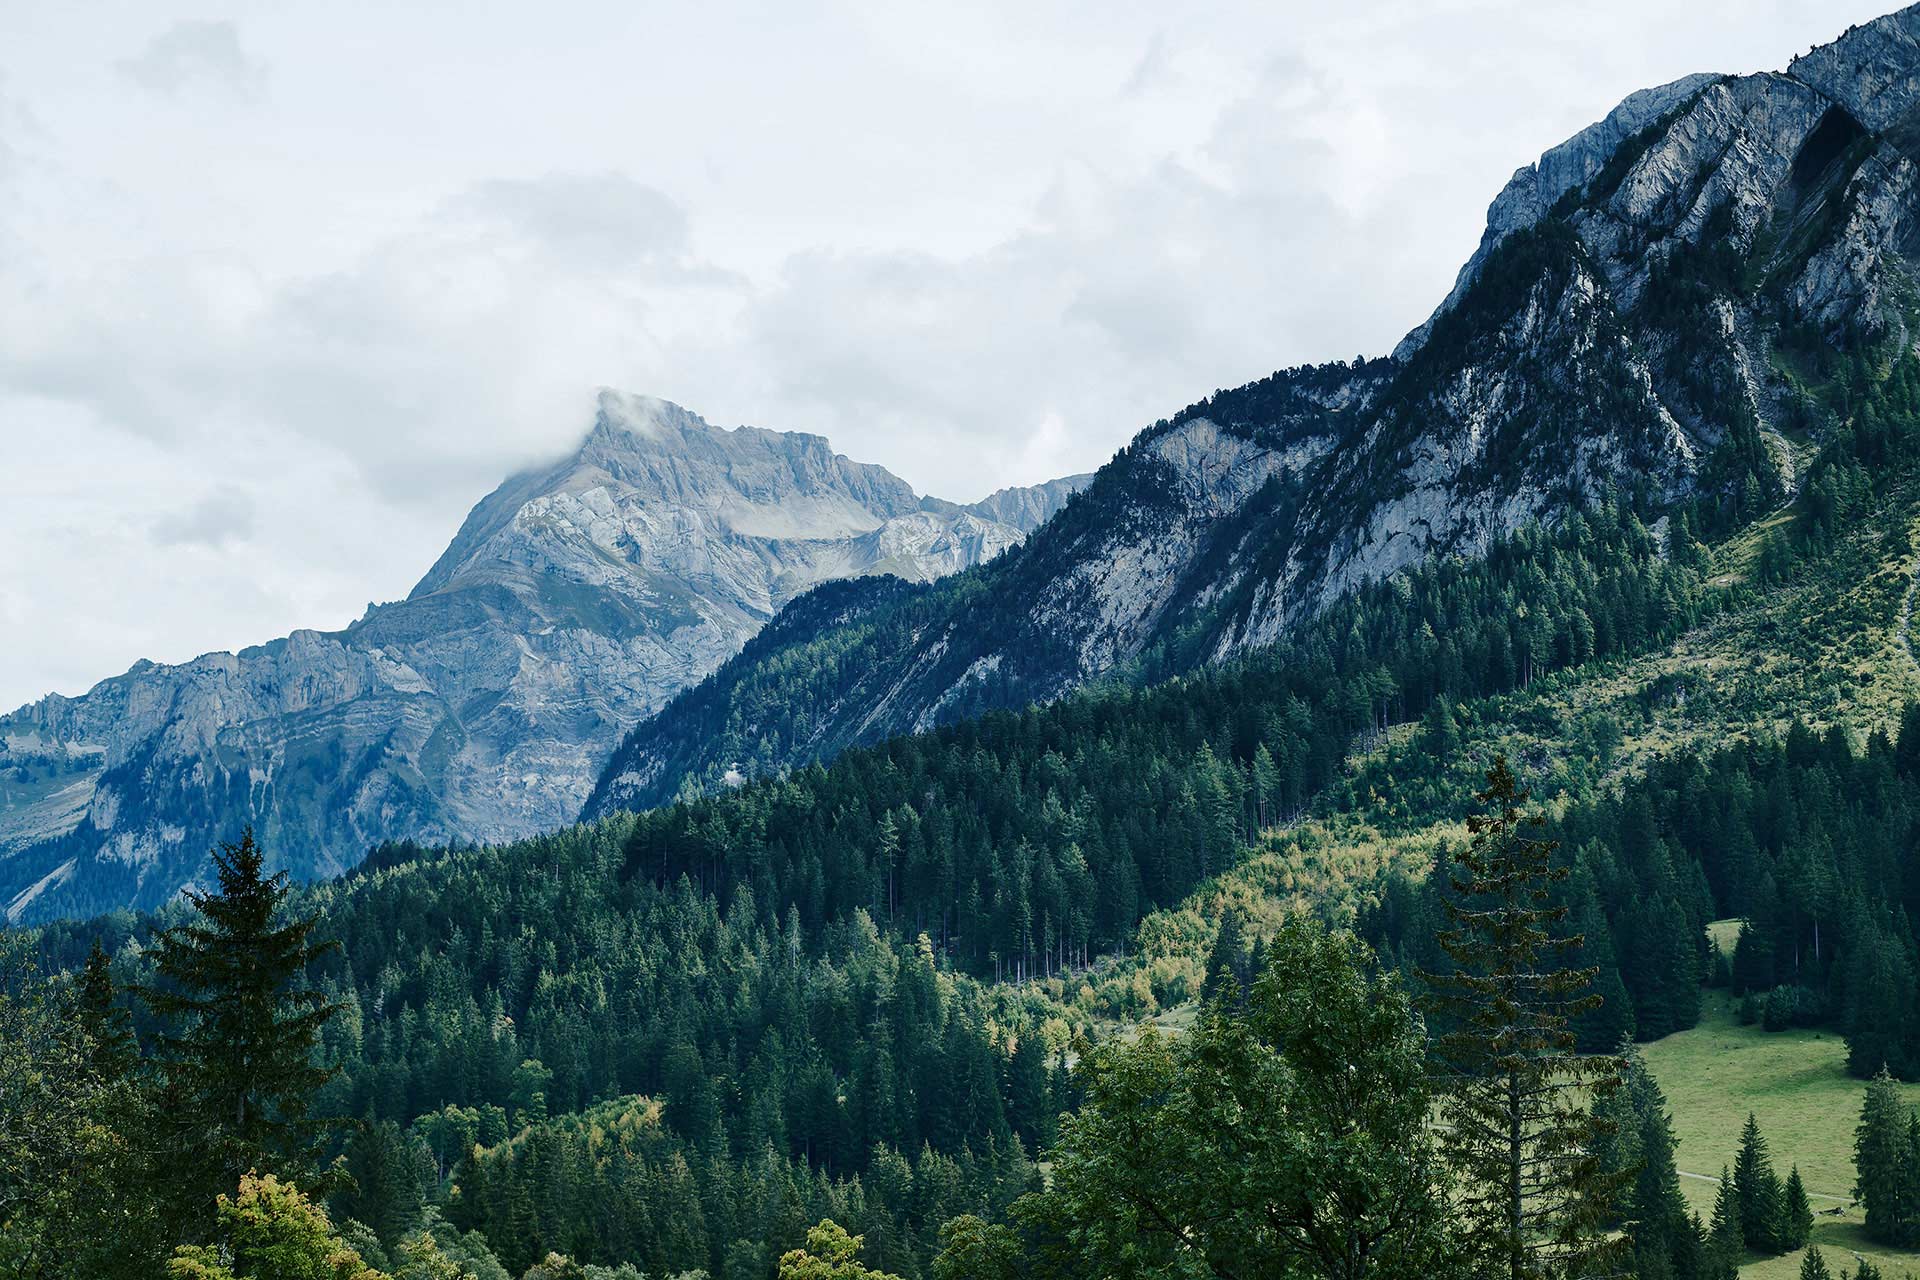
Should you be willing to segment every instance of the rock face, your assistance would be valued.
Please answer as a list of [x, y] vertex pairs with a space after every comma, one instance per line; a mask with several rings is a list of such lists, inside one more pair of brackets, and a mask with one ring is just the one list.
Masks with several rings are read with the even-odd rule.
[[404, 601], [376, 607], [341, 633], [302, 631], [264, 645], [169, 667], [144, 662], [77, 698], [50, 697], [0, 719], [0, 906], [12, 920], [163, 902], [204, 873], [208, 847], [250, 822], [285, 867], [302, 876], [339, 872], [385, 839], [498, 841], [553, 828], [574, 818], [621, 734], [727, 659], [793, 597], [826, 580], [882, 573], [920, 583], [985, 561], [1015, 545], [1082, 481], [1000, 492], [972, 507], [922, 497], [882, 468], [847, 461], [819, 437], [742, 428], [726, 432], [667, 402], [605, 392], [585, 443], [563, 461], [512, 478], [476, 506], [445, 553]]
[[1640, 93], [1515, 175], [1492, 203], [1483, 240], [1439, 309], [1386, 359], [1290, 370], [1205, 401], [1147, 429], [1021, 547], [983, 567], [916, 591], [836, 591], [797, 605], [733, 661], [627, 736], [586, 811], [657, 804], [685, 787], [794, 766], [858, 744], [1061, 693], [1115, 671], [1152, 676], [1266, 645], [1343, 593], [1438, 555], [1474, 555], [1523, 526], [1625, 486], [1657, 505], [1704, 497], [1750, 516], [1787, 496], [1795, 482], [1792, 445], [1831, 426], [1790, 376], [1794, 358], [1893, 352], [1910, 345], [1920, 231], [1920, 5], [1854, 29], [1781, 72], [1739, 77], [1698, 74]]

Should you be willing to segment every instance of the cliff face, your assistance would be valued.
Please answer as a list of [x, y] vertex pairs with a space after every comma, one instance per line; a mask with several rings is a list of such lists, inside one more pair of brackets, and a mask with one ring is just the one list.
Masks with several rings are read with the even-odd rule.
[[1909, 343], [1920, 242], [1920, 6], [1855, 29], [1778, 73], [1733, 77], [1701, 74], [1632, 95], [1603, 119], [1520, 170], [1494, 200], [1482, 242], [1433, 316], [1384, 359], [1287, 371], [1197, 404], [1142, 434], [1023, 546], [985, 567], [905, 598], [876, 594], [798, 616], [627, 736], [586, 810], [659, 803], [686, 783], [713, 786], [728, 772], [775, 770], [984, 709], [1048, 697], [1130, 665], [1223, 658], [1270, 643], [1340, 594], [1438, 555], [1474, 555], [1523, 526], [1625, 487], [1658, 506], [1702, 498], [1750, 518], [1794, 491], [1796, 454], [1830, 428], [1795, 388], [1794, 361], [1888, 352]]
[[748, 429], [722, 431], [668, 403], [605, 392], [583, 446], [559, 463], [512, 478], [476, 506], [451, 544], [406, 600], [377, 607], [342, 632], [301, 631], [264, 645], [172, 666], [144, 663], [77, 698], [51, 697], [0, 719], [13, 785], [0, 787], [0, 904], [13, 919], [164, 901], [203, 872], [209, 846], [251, 822], [282, 864], [300, 876], [337, 873], [386, 839], [499, 841], [550, 829], [574, 818], [608, 754], [629, 727], [722, 663], [794, 596], [827, 579], [883, 573], [922, 582], [989, 559], [1015, 544], [1074, 490], [1075, 480], [1000, 494], [972, 507], [923, 498], [884, 469], [843, 459], [821, 437]]

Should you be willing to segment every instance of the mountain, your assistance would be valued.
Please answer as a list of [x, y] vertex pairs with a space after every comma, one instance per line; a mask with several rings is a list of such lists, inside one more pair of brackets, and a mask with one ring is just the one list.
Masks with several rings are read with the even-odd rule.
[[1017, 551], [943, 582], [909, 590], [869, 585], [803, 600], [712, 677], [636, 728], [620, 746], [584, 812], [643, 806], [737, 775], [779, 771], [865, 743], [1060, 694], [1110, 674], [1176, 672], [1269, 645], [1361, 584], [1390, 577], [1435, 556], [1478, 556], [1501, 538], [1622, 489], [1683, 521], [1687, 533], [1721, 534], [1794, 493], [1805, 446], [1837, 427], [1838, 415], [1806, 390], [1840, 361], [1884, 358], [1906, 345], [1920, 230], [1920, 7], [1850, 30], [1777, 74], [1692, 76], [1630, 96], [1604, 118], [1517, 172], [1491, 205], [1483, 240], [1432, 317], [1384, 358], [1293, 369], [1211, 397], [1144, 431]]
[[576, 814], [609, 752], [628, 728], [729, 657], [789, 600], [827, 579], [882, 574], [920, 582], [987, 561], [1013, 546], [1077, 487], [1078, 478], [998, 493], [972, 506], [921, 497], [887, 470], [837, 456], [822, 437], [749, 428], [722, 430], [667, 402], [603, 391], [590, 434], [571, 456], [513, 477], [475, 506], [450, 545], [404, 601], [378, 606], [341, 632], [298, 631], [278, 641], [173, 666], [145, 662], [75, 698], [52, 695], [0, 719], [0, 902], [13, 920], [122, 905], [156, 906], [202, 874], [209, 845], [251, 822], [283, 866], [301, 876], [335, 874], [387, 839], [494, 842], [555, 828]]
[[[1882, 1138], [1900, 1138], [1893, 1084], [1920, 1080], [1920, 658], [1912, 627], [1920, 580], [1920, 379], [1905, 197], [1879, 202], [1877, 241], [1856, 215], [1911, 166], [1883, 129], [1822, 114], [1806, 137], [1775, 131], [1791, 176], [1752, 238], [1717, 205], [1693, 242], [1641, 222], [1658, 259], [1602, 258], [1588, 241], [1620, 232], [1601, 209], [1695, 109], [1720, 110], [1717, 78], [1656, 94], [1520, 174], [1490, 232], [1454, 296], [1389, 359], [1278, 374], [1154, 426], [1014, 551], [936, 582], [860, 576], [808, 589], [633, 742], [676, 745], [645, 785], [706, 793], [480, 849], [388, 846], [342, 877], [295, 887], [282, 908], [330, 941], [301, 984], [332, 1004], [315, 1056], [339, 1069], [297, 1101], [332, 1126], [324, 1151], [275, 1154], [290, 1178], [332, 1164], [350, 1176], [316, 1182], [346, 1252], [397, 1274], [765, 1277], [802, 1246], [899, 1276], [1078, 1278], [1159, 1265], [1255, 1275], [1334, 1272], [1264, 1227], [1308, 1204], [1318, 1239], [1388, 1241], [1375, 1207], [1412, 1194], [1439, 1208], [1485, 1169], [1428, 1147], [1427, 1032], [1392, 987], [1451, 971], [1465, 829], [1502, 803], [1488, 770], [1512, 767], [1559, 853], [1520, 885], [1566, 929], [1573, 1048], [1630, 1060], [1620, 1116], [1643, 1141], [1594, 1147], [1605, 1177], [1629, 1186], [1649, 1150], [1709, 1201], [1714, 1177], [1680, 1162], [1731, 1142], [1730, 1114], [1774, 1135], [1777, 1167], [1815, 1168], [1852, 1131], [1863, 1086]], [[47, 925], [13, 941], [52, 978], [19, 977], [1, 1047], [31, 1086], [0, 1094], [43, 1148], [0, 1239], [86, 1275], [153, 1274], [233, 1178], [154, 1133], [229, 1133], [226, 1107], [172, 1086], [152, 1052], [173, 1017], [134, 995], [136, 1045], [121, 1042], [114, 991], [164, 989], [155, 935], [198, 914], [179, 904]], [[1633, 1210], [1620, 1225], [1565, 1219], [1566, 1239], [1624, 1240], [1636, 1275], [1677, 1274], [1720, 1251], [1699, 1221]], [[1879, 1211], [1912, 1180], [1885, 1175], [1873, 1200], [1823, 1213], [1811, 1241], [1893, 1275], [1920, 1256]], [[536, 484], [477, 516], [424, 599], [514, 574], [480, 567]], [[1900, 20], [1860, 32], [1848, 83], [1895, 84], [1920, 56]], [[1435, 1275], [1483, 1274], [1475, 1227], [1437, 1213]], [[950, 721], [755, 780], [899, 718]], [[1355, 1100], [1354, 1082], [1401, 1092], [1358, 1128], [1323, 1099]], [[1798, 1244], [1765, 1238], [1739, 1269], [1752, 1277], [1792, 1267]], [[1288, 1157], [1249, 1196], [1247, 1133]], [[1432, 522], [1381, 547], [1355, 532], [1418, 512]], [[1318, 1192], [1365, 1161], [1351, 1213]], [[1248, 625], [1309, 585], [1266, 643]], [[1698, 185], [1763, 152], [1735, 139]], [[955, 697], [925, 703], [953, 662], [970, 674]], [[1417, 536], [1440, 550], [1377, 574]], [[1807, 89], [1812, 70], [1760, 86], [1783, 96]], [[1059, 696], [992, 711], [1055, 679]]]

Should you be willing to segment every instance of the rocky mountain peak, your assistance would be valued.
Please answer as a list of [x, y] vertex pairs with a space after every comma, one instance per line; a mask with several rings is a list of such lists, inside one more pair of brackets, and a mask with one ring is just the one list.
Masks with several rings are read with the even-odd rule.
[[343, 632], [298, 631], [281, 640], [180, 665], [142, 664], [75, 699], [47, 700], [0, 719], [4, 750], [59, 761], [62, 784], [43, 795], [10, 794], [0, 816], [0, 910], [18, 918], [164, 900], [203, 873], [208, 847], [249, 822], [295, 874], [327, 874], [351, 865], [382, 839], [503, 840], [558, 826], [574, 816], [621, 732], [738, 651], [789, 599], [831, 579], [887, 574], [922, 582], [984, 562], [1016, 544], [1079, 487], [1074, 479], [999, 494], [977, 508], [922, 497], [891, 472], [838, 455], [823, 436], [743, 427], [725, 430], [666, 400], [609, 390], [599, 393], [591, 426], [572, 453], [514, 475], [476, 504], [445, 551], [404, 602], [375, 606]]

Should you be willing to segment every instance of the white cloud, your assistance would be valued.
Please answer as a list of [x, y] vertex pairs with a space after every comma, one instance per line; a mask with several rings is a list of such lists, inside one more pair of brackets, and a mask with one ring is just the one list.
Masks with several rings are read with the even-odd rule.
[[[423, 6], [283, 7], [157, 26], [148, 2], [29, 0], [0, 7], [0, 457], [1, 705], [83, 685], [144, 655], [165, 661], [355, 617], [367, 600], [400, 596], [435, 557], [468, 506], [510, 470], [571, 445], [601, 384], [676, 398], [717, 422], [820, 431], [846, 452], [954, 499], [1096, 465], [1152, 418], [1282, 365], [1384, 351], [1440, 297], [1478, 236], [1485, 205], [1513, 169], [1642, 86], [1705, 67], [1759, 70], [1874, 13], [1876, 1], [1708, 0], [1686, 7], [1631, 0], [1598, 10], [1572, 0], [1381, 0], [1336, 8], [1297, 0], [1212, 6], [1168, 25], [1161, 6], [1024, 3], [931, 10], [828, 1], [758, 14], [589, 0], [463, 6], [458, 22]], [[104, 30], [135, 32], [131, 57], [101, 51]]]
[[241, 97], [251, 97], [263, 88], [266, 77], [265, 67], [249, 58], [242, 48], [236, 26], [232, 21], [182, 21], [176, 22], [154, 36], [138, 56], [119, 61], [115, 66], [128, 80], [149, 91], [169, 95], [195, 84], [209, 84]]
[[216, 549], [249, 539], [255, 529], [255, 508], [252, 498], [244, 491], [230, 484], [222, 484], [188, 507], [164, 514], [154, 521], [151, 532], [154, 542], [162, 547], [196, 545]]

